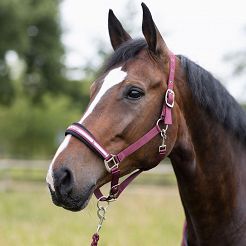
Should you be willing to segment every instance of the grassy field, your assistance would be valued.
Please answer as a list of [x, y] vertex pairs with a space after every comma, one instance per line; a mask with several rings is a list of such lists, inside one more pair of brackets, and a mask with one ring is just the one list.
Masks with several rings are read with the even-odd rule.
[[[90, 245], [91, 237], [96, 228], [98, 220], [96, 216], [96, 202], [93, 198], [88, 207], [84, 211], [77, 213], [73, 213], [57, 207], [52, 204], [50, 197], [45, 184], [38, 182], [13, 181], [10, 189], [0, 192], [0, 245], [9, 246], [37, 246], [41, 245], [60, 246], [82, 246]], [[177, 189], [175, 185], [170, 185], [166, 186], [160, 185], [141, 185], [141, 178], [138, 184], [130, 186], [118, 201], [112, 204], [108, 211], [107, 218], [101, 232], [101, 236], [99, 246], [106, 246], [115, 245], [124, 246], [139, 245], [144, 246], [157, 245], [173, 246], [180, 245], [184, 217]], [[141, 177], [143, 181], [147, 177]], [[168, 180], [173, 180], [169, 176]]]

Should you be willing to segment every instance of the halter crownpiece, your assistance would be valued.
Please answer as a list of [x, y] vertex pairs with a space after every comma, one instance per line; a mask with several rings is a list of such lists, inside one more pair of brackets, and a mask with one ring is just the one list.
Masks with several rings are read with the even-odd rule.
[[[108, 197], [103, 195], [99, 188], [95, 189], [94, 194], [98, 200], [97, 206], [98, 208], [98, 212], [99, 222], [96, 233], [93, 234], [91, 246], [97, 246], [99, 238], [99, 231], [105, 218], [106, 211], [108, 206], [101, 206], [98, 204], [102, 201], [110, 202], [116, 200], [119, 196], [124, 190], [143, 170], [140, 169], [134, 172], [129, 176], [121, 183], [119, 183], [120, 175], [120, 171], [119, 164], [127, 157], [139, 149], [150, 141], [156, 136], [160, 133], [162, 140], [161, 144], [159, 147], [159, 153], [158, 164], [166, 155], [166, 144], [167, 132], [169, 125], [172, 125], [172, 113], [171, 111], [174, 106], [175, 98], [174, 88], [175, 66], [175, 55], [171, 52], [169, 52], [169, 76], [167, 84], [167, 89], [165, 94], [165, 98], [160, 117], [153, 128], [135, 142], [117, 154], [112, 154], [107, 151], [83, 125], [79, 123], [74, 123], [67, 128], [65, 135], [69, 134], [73, 136], [85, 144], [101, 158], [103, 159], [106, 170], [111, 174], [111, 186]], [[160, 126], [164, 124], [164, 128]]]

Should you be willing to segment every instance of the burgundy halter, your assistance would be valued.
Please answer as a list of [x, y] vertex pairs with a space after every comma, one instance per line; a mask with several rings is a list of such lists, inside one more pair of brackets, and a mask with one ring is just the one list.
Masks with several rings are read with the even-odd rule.
[[[97, 154], [104, 160], [105, 167], [108, 172], [112, 174], [111, 184], [111, 188], [108, 196], [104, 196], [101, 192], [99, 188], [98, 188], [93, 192], [99, 201], [109, 201], [117, 199], [122, 192], [132, 180], [138, 176], [143, 170], [138, 170], [133, 173], [120, 184], [119, 185], [120, 171], [119, 164], [127, 157], [143, 146], [151, 140], [158, 134], [160, 134], [162, 138], [162, 142], [159, 148], [159, 154], [158, 163], [165, 157], [166, 151], [166, 146], [165, 142], [167, 135], [168, 126], [172, 124], [172, 114], [171, 109], [173, 108], [174, 104], [175, 95], [173, 89], [174, 85], [175, 67], [175, 55], [171, 52], [169, 52], [169, 76], [167, 84], [167, 90], [165, 94], [165, 99], [160, 118], [158, 120], [153, 128], [135, 142], [117, 154], [111, 154], [96, 141], [92, 134], [80, 123], [74, 123], [67, 128], [65, 135], [70, 134], [85, 144]], [[161, 124], [165, 126], [163, 129], [160, 125]]]
[[[117, 154], [111, 154], [96, 141], [92, 134], [80, 123], [74, 123], [66, 129], [65, 135], [70, 134], [85, 144], [97, 154], [104, 160], [105, 167], [108, 172], [112, 174], [111, 182], [111, 186], [108, 197], [103, 195], [99, 188], [95, 189], [94, 193], [98, 200], [97, 205], [98, 209], [97, 213], [99, 218], [99, 222], [96, 233], [93, 234], [91, 246], [97, 246], [99, 239], [99, 232], [105, 219], [106, 209], [107, 211], [107, 206], [100, 206], [99, 201], [106, 201], [108, 202], [116, 200], [123, 191], [131, 182], [135, 178], [144, 170], [140, 169], [134, 172], [128, 177], [119, 185], [120, 171], [119, 164], [127, 157], [139, 149], [154, 138], [156, 136], [160, 134], [162, 138], [162, 142], [159, 147], [159, 151], [158, 164], [166, 155], [166, 145], [165, 143], [167, 136], [168, 125], [172, 125], [172, 114], [171, 109], [173, 108], [174, 104], [175, 95], [173, 90], [174, 86], [175, 68], [175, 55], [169, 51], [169, 77], [167, 83], [167, 89], [165, 94], [165, 98], [160, 117], [157, 121], [155, 126], [144, 135], [135, 142]], [[161, 127], [162, 124], [165, 127]], [[183, 246], [186, 244], [182, 244]]]

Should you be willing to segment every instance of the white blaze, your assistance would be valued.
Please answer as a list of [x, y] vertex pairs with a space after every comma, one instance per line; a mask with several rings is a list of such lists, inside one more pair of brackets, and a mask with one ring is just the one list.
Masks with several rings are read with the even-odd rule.
[[[121, 83], [125, 78], [127, 74], [127, 73], [121, 70], [121, 67], [111, 70], [105, 78], [100, 89], [98, 93], [90, 105], [88, 109], [82, 118], [79, 122], [82, 123], [94, 109], [100, 100], [107, 91], [115, 85]], [[46, 179], [46, 181], [50, 186], [53, 191], [55, 191], [54, 187], [53, 172], [53, 165], [56, 159], [66, 148], [71, 138], [71, 135], [67, 135], [59, 147], [49, 167], [48, 173]]]
[[80, 121], [80, 123], [82, 123], [94, 109], [100, 100], [107, 91], [115, 85], [121, 83], [125, 78], [127, 74], [127, 73], [121, 70], [121, 67], [111, 70], [105, 78], [101, 87], [98, 93], [92, 102], [89, 107]]
[[55, 160], [59, 155], [59, 154], [63, 152], [67, 146], [70, 140], [71, 136], [72, 135], [67, 135], [59, 147], [49, 167], [48, 173], [46, 177], [46, 181], [50, 186], [53, 191], [55, 191], [54, 187], [53, 172], [53, 165], [55, 161]]

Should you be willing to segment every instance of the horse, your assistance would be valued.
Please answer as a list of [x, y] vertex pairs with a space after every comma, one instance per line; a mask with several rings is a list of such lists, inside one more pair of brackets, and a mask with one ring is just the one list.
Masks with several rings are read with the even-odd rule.
[[[219, 81], [212, 74], [183, 55], [173, 55], [168, 48], [152, 17], [151, 13], [146, 5], [142, 3], [143, 14], [142, 29], [144, 38], [134, 39], [127, 33], [113, 11], [109, 9], [108, 22], [109, 36], [114, 51], [90, 89], [90, 102], [87, 109], [81, 119], [67, 129], [66, 136], [57, 151], [49, 168], [46, 180], [48, 184], [53, 201], [56, 205], [72, 211], [79, 211], [86, 207], [94, 191], [99, 196], [99, 200], [109, 200], [117, 197], [131, 180], [127, 180], [123, 187], [118, 184], [118, 178], [131, 173], [137, 173], [133, 178], [142, 171], [146, 171], [155, 167], [164, 158], [170, 158], [177, 181], [180, 196], [186, 219], [185, 238], [183, 245], [217, 245], [246, 245], [246, 116], [245, 112]], [[111, 180], [111, 188], [109, 196], [103, 196], [97, 189]]]

